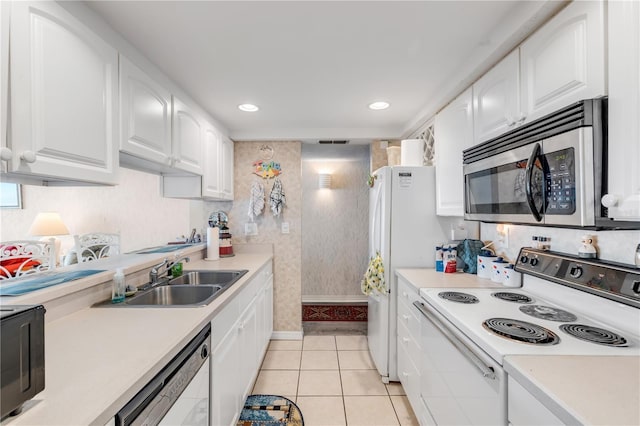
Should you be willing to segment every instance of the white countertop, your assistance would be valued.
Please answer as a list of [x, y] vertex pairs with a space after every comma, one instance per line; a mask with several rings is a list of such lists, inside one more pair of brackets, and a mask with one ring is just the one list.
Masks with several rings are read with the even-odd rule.
[[640, 425], [640, 357], [606, 356], [506, 356], [504, 364], [505, 371], [516, 380], [554, 414], [567, 424], [604, 425]]
[[396, 274], [404, 278], [416, 288], [436, 288], [440, 287], [463, 288], [506, 288], [499, 283], [495, 283], [489, 279], [480, 278], [476, 275], [462, 272], [451, 273], [437, 272], [432, 268], [422, 268], [418, 269], [406, 268], [396, 269]]
[[256, 272], [273, 258], [270, 253], [237, 253], [235, 257], [221, 259], [216, 261], [197, 260], [185, 265], [185, 270], [196, 269], [246, 269], [250, 271], [208, 306], [189, 308], [143, 308], [105, 307], [85, 308], [47, 323], [45, 327], [45, 390], [25, 404], [22, 414], [5, 419], [1, 424], [20, 425], [84, 425], [93, 424], [104, 425], [151, 379], [197, 334], [226, 303], [236, 293], [255, 276]]

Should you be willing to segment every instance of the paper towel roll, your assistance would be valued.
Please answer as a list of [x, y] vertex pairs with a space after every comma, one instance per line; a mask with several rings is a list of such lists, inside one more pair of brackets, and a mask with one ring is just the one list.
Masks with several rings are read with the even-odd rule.
[[401, 166], [423, 166], [424, 146], [424, 141], [421, 139], [409, 139], [401, 141]]
[[219, 229], [216, 227], [207, 227], [207, 249], [206, 260], [219, 260]]

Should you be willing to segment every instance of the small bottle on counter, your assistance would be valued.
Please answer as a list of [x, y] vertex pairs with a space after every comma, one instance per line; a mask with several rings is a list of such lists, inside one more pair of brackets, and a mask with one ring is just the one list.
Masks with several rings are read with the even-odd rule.
[[117, 268], [116, 272], [113, 277], [112, 294], [112, 303], [120, 303], [124, 301], [125, 297], [126, 286], [125, 281], [125, 276], [122, 268]]
[[444, 272], [444, 267], [443, 246], [444, 245], [440, 244], [435, 247], [435, 270], [438, 272]]

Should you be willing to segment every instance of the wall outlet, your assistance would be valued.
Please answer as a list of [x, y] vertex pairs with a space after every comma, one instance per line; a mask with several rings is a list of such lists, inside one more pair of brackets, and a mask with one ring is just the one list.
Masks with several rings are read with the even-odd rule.
[[245, 223], [245, 235], [258, 235], [258, 228], [256, 223]]
[[281, 226], [281, 230], [282, 234], [287, 234], [291, 231], [290, 230], [289, 222], [282, 222]]

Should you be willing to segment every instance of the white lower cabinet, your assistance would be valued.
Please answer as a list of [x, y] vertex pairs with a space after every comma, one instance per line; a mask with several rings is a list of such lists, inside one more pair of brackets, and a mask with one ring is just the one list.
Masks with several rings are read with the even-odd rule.
[[508, 420], [510, 425], [517, 426], [536, 426], [541, 425], [552, 426], [565, 424], [536, 398], [514, 379], [511, 377], [508, 378]]
[[212, 320], [212, 343], [213, 349], [211, 357], [211, 425], [216, 426], [224, 426], [236, 424], [245, 399], [250, 393], [272, 333], [266, 334], [267, 329], [264, 324], [273, 322], [272, 267], [270, 263], [262, 269]]
[[428, 414], [423, 412], [427, 409], [422, 404], [420, 394], [420, 373], [419, 369], [421, 364], [420, 329], [420, 319], [413, 302], [420, 299], [418, 290], [401, 277], [398, 277], [397, 342], [397, 350], [398, 376], [417, 419], [431, 418]]

